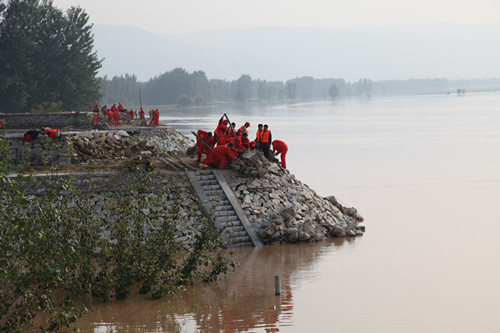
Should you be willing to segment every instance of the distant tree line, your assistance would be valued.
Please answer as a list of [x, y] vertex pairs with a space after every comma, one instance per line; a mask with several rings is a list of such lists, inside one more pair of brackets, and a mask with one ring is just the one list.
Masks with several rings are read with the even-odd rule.
[[243, 74], [236, 80], [208, 79], [203, 71], [197, 71], [190, 73], [181, 68], [176, 68], [151, 79], [146, 82], [139, 82], [135, 75], [116, 76], [111, 79], [105, 77], [101, 79], [102, 95], [101, 104], [111, 104], [119, 101], [131, 105], [137, 105], [141, 103], [147, 105], [162, 105], [167, 104], [185, 106], [205, 105], [215, 101], [229, 101], [241, 103], [258, 100], [263, 101], [311, 100], [335, 98], [339, 96], [370, 96], [373, 88], [373, 82], [365, 78], [353, 83], [347, 82], [343, 79], [315, 79], [311, 77], [302, 77], [289, 80], [285, 82], [281, 81], [270, 81], [254, 79], [248, 74]]

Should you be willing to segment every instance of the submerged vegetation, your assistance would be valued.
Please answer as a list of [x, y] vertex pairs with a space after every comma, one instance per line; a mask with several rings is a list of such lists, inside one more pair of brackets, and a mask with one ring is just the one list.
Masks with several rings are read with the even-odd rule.
[[[0, 137], [0, 282], [0, 331], [12, 332], [30, 329], [41, 331], [55, 331], [71, 325], [89, 309], [84, 300], [90, 296], [101, 301], [125, 298], [137, 287], [141, 292], [152, 298], [158, 298], [182, 290], [196, 281], [212, 281], [235, 265], [221, 253], [213, 251], [221, 245], [219, 232], [215, 230], [205, 217], [199, 214], [201, 228], [196, 231], [189, 250], [183, 240], [175, 237], [176, 232], [183, 221], [179, 204], [174, 200], [177, 196], [175, 187], [161, 186], [157, 196], [151, 196], [150, 188], [158, 181], [154, 172], [129, 174], [125, 185], [121, 174], [117, 173], [115, 183], [122, 183], [115, 196], [107, 198], [108, 203], [114, 206], [112, 220], [94, 219], [92, 212], [95, 202], [95, 187], [90, 183], [86, 188], [76, 183], [73, 177], [53, 177], [42, 184], [38, 177], [21, 173], [15, 177], [8, 177], [10, 169], [9, 150], [7, 141]], [[156, 211], [146, 216], [141, 202], [166, 200], [171, 204], [168, 213], [160, 217]]]

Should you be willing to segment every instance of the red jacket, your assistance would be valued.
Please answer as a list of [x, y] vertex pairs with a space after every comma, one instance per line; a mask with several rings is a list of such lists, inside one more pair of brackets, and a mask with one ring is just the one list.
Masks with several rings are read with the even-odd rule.
[[57, 134], [61, 132], [60, 131], [56, 129], [49, 129], [47, 130], [46, 130], [44, 134], [50, 137], [50, 138], [54, 138], [54, 139], [58, 137], [61, 134]]
[[288, 151], [288, 147], [285, 142], [284, 142], [280, 140], [274, 140], [272, 144], [273, 148], [273, 154], [276, 150], [276, 152], [281, 153], [285, 153]]

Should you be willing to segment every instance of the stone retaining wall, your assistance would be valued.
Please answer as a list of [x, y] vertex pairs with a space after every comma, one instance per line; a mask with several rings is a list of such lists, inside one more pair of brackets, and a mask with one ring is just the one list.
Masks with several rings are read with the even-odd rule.
[[0, 114], [0, 118], [5, 124], [5, 129], [39, 129], [43, 127], [47, 127], [61, 129], [67, 128], [78, 129], [89, 129], [91, 126], [91, 117], [89, 120], [89, 115], [83, 112], [76, 114], [73, 112], [65, 112], [63, 113], [46, 113], [42, 114], [32, 113], [12, 113]]
[[[183, 242], [187, 250], [191, 246], [195, 233], [202, 229], [202, 224], [207, 221], [187, 178], [184, 173], [158, 172], [144, 174], [125, 172], [111, 173], [81, 174], [43, 176], [35, 177], [35, 182], [28, 182], [24, 185], [29, 195], [38, 196], [45, 196], [49, 192], [70, 198], [70, 205], [62, 209], [72, 209], [76, 207], [82, 210], [82, 221], [90, 221], [98, 226], [101, 237], [108, 239], [113, 239], [113, 226], [116, 221], [123, 218], [139, 222], [146, 233], [168, 219], [175, 217], [183, 223], [177, 223], [174, 238]], [[65, 183], [67, 184], [61, 192], [51, 192], [53, 188]], [[73, 183], [68, 183], [69, 179]]]

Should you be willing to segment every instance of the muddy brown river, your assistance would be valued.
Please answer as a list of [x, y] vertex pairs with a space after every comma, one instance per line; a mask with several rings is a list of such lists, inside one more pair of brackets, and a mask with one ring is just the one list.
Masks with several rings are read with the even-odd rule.
[[[180, 110], [163, 111], [160, 118], [186, 134], [198, 128], [213, 130], [221, 113], [226, 112], [237, 125], [250, 121], [252, 135], [258, 122], [268, 123], [274, 138], [284, 140], [290, 146], [286, 161], [291, 172], [322, 195], [335, 195], [344, 205], [356, 207], [365, 218], [366, 234], [356, 239], [337, 239], [316, 243], [286, 245], [234, 251], [240, 267], [226, 279], [215, 283], [197, 285], [182, 293], [154, 301], [135, 296], [126, 300], [94, 305], [94, 311], [78, 323], [82, 332], [424, 332], [500, 332], [500, 140], [500, 94], [468, 94], [460, 96], [443, 95], [349, 100], [234, 109]], [[274, 275], [281, 275], [282, 295], [274, 295]]]

